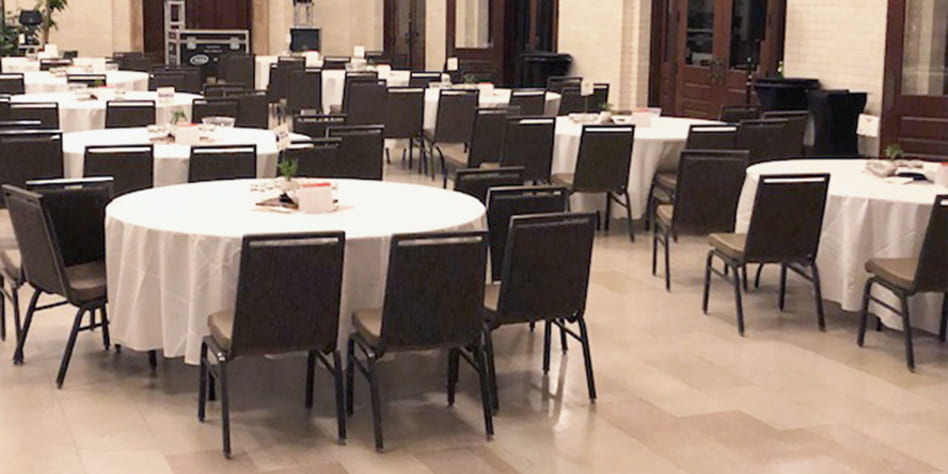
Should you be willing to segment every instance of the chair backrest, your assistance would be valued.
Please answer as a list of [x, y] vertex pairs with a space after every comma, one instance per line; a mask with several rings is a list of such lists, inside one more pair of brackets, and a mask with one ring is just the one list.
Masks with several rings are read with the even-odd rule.
[[299, 56], [278, 56], [276, 64], [281, 67], [305, 68], [306, 64], [306, 58]]
[[192, 106], [191, 119], [192, 123], [200, 124], [205, 117], [231, 117], [236, 119], [239, 114], [239, 101], [235, 98], [213, 98], [209, 99], [195, 98], [192, 102]]
[[322, 111], [322, 73], [320, 69], [305, 68], [303, 69], [296, 68], [289, 71], [289, 82], [287, 86], [286, 105], [286, 111], [291, 114], [304, 110], [309, 110]]
[[419, 138], [423, 130], [425, 95], [425, 89], [420, 87], [389, 87], [386, 103], [385, 133], [387, 138], [397, 139], [406, 138]]
[[106, 128], [142, 127], [156, 123], [156, 104], [154, 100], [111, 100], [106, 102], [106, 118], [105, 122]]
[[780, 111], [768, 111], [763, 113], [762, 119], [786, 119], [787, 121], [784, 132], [784, 138], [780, 140], [779, 147], [785, 150], [782, 154], [789, 158], [802, 156], [804, 152], [804, 141], [810, 113], [806, 110], [792, 110], [786, 111], [782, 110]]
[[298, 166], [296, 175], [303, 177], [337, 177], [341, 174], [338, 170], [345, 165], [341, 161], [339, 153], [342, 142], [342, 138], [316, 138], [311, 140], [293, 142], [281, 155], [281, 161], [289, 159], [296, 160]]
[[335, 126], [327, 128], [327, 136], [342, 138], [339, 154], [340, 168], [337, 178], [349, 178], [381, 180], [383, 176], [384, 126], [380, 125], [348, 125], [346, 126]]
[[478, 90], [461, 90], [441, 89], [439, 93], [436, 121], [434, 135], [434, 141], [438, 143], [470, 143], [475, 113], [478, 103]]
[[55, 68], [63, 68], [68, 67], [73, 65], [73, 61], [71, 59], [53, 58], [40, 58], [39, 63], [40, 71], [48, 71]]
[[238, 103], [238, 114], [235, 126], [243, 128], [248, 128], [269, 129], [269, 106], [265, 91], [261, 90], [243, 90], [239, 91], [224, 91], [224, 98], [236, 99]]
[[149, 74], [148, 88], [151, 92], [162, 87], [173, 87], [176, 92], [186, 92], [187, 86], [187, 78], [183, 72], [171, 71], [154, 71]]
[[9, 113], [10, 109], [11, 99], [9, 95], [0, 95], [0, 121], [5, 121], [9, 120]]
[[216, 84], [208, 84], [204, 85], [203, 95], [207, 98], [222, 98], [228, 95], [227, 92], [235, 92], [247, 90], [247, 87], [241, 84], [223, 83], [218, 83]]
[[500, 161], [502, 166], [523, 166], [525, 170], [524, 179], [530, 181], [549, 181], [551, 173], [554, 146], [555, 128], [555, 117], [512, 117], [507, 120], [504, 145]]
[[[736, 141], [735, 148], [749, 150], [749, 156], [748, 165], [774, 160], [786, 158], [786, 144], [781, 142], [786, 140], [785, 133], [788, 123], [788, 119], [758, 119], [756, 120], [745, 120], [740, 123], [735, 139]], [[803, 143], [792, 144], [795, 147]]]
[[343, 111], [348, 116], [347, 123], [351, 125], [379, 125], [384, 124], [386, 117], [387, 87], [385, 80], [347, 80], [347, 90], [344, 96]]
[[343, 88], [343, 100], [342, 104], [344, 109], [350, 89], [352, 83], [361, 81], [374, 82], [379, 80], [378, 71], [347, 71], [345, 74]]
[[788, 174], [784, 175], [760, 175], [751, 218], [747, 233], [745, 252], [746, 262], [792, 262], [809, 263], [815, 260], [818, 250], [830, 174]]
[[605, 83], [595, 83], [592, 95], [586, 96], [581, 95], [581, 86], [577, 85], [567, 85], [563, 86], [560, 92], [561, 96], [560, 105], [557, 115], [563, 116], [573, 113], [597, 113], [602, 110], [608, 104], [609, 94], [609, 84]]
[[560, 93], [565, 86], [574, 86], [578, 87], [581, 85], [583, 78], [574, 76], [552, 76], [547, 79], [547, 85], [546, 90], [551, 92]]
[[176, 87], [176, 91], [197, 94], [202, 92], [204, 81], [202, 74], [202, 69], [194, 66], [184, 65], [179, 65], [165, 64], [153, 67], [153, 73], [175, 75], [182, 76], [180, 87]]
[[730, 123], [739, 123], [745, 120], [750, 120], [759, 119], [761, 116], [761, 107], [754, 105], [724, 105], [720, 110], [718, 119], [723, 122]]
[[733, 231], [737, 207], [745, 176], [748, 152], [743, 150], [683, 150], [680, 158], [672, 224], [675, 231], [690, 232], [701, 234]]
[[327, 69], [346, 70], [347, 65], [350, 61], [350, 57], [337, 57], [327, 56], [323, 58], [323, 69]]
[[480, 332], [483, 322], [484, 279], [487, 253], [487, 232], [457, 232], [456, 233], [410, 234], [394, 235], [391, 242], [380, 338], [383, 351], [388, 348], [422, 349], [466, 345], [474, 341]]
[[427, 88], [432, 82], [441, 82], [442, 77], [442, 73], [438, 71], [410, 71], [409, 87], [416, 87]]
[[153, 59], [149, 56], [142, 54], [138, 54], [134, 55], [128, 55], [114, 56], [118, 63], [118, 69], [123, 70], [141, 72], [150, 72], [154, 65]]
[[943, 194], [935, 197], [931, 214], [925, 236], [919, 256], [919, 261], [914, 280], [916, 291], [925, 292], [944, 292], [948, 291], [948, 243], [948, 194]]
[[519, 107], [522, 115], [529, 116], [540, 116], [545, 114], [545, 99], [546, 91], [542, 89], [513, 89], [509, 101], [509, 105]]
[[63, 177], [63, 165], [62, 134], [57, 131], [23, 130], [14, 130], [0, 133], [0, 184], [9, 184], [22, 187], [28, 180], [58, 178]]
[[344, 114], [313, 115], [303, 114], [298, 114], [293, 116], [293, 132], [308, 136], [312, 138], [326, 137], [326, 131], [329, 127], [346, 125], [348, 117]]
[[240, 179], [253, 178], [257, 176], [256, 153], [256, 145], [226, 145], [204, 146], [192, 146], [190, 152], [188, 174], [188, 182], [195, 182], [215, 180]]
[[500, 281], [511, 218], [516, 215], [566, 212], [569, 193], [565, 187], [551, 186], [517, 186], [515, 187], [493, 187], [488, 189], [487, 198], [487, 221], [490, 239], [491, 273], [492, 281]]
[[577, 159], [573, 183], [574, 189], [595, 192], [621, 192], [627, 190], [635, 130], [635, 125], [585, 125], [582, 130], [579, 153]]
[[107, 85], [107, 76], [104, 74], [67, 74], [67, 83], [72, 84], [82, 84], [88, 87], [103, 87]]
[[221, 56], [219, 64], [222, 70], [218, 78], [229, 84], [241, 84], [247, 89], [254, 87], [255, 81], [254, 73], [255, 63], [255, 58], [253, 54], [237, 53], [229, 53]]
[[242, 242], [230, 355], [278, 353], [305, 350], [319, 350], [324, 353], [332, 353], [336, 347], [341, 296], [345, 242], [345, 232], [245, 235]]
[[49, 214], [42, 204], [40, 194], [7, 184], [3, 184], [2, 188], [21, 259], [21, 263], [28, 283], [35, 288], [52, 294], [65, 295], [64, 275], [64, 266], [55, 231]]
[[60, 127], [59, 114], [59, 104], [56, 102], [12, 102], [10, 105], [9, 120], [39, 120], [42, 124], [42, 128], [57, 129]]
[[685, 145], [685, 149], [706, 150], [731, 150], [736, 149], [736, 137], [739, 126], [732, 124], [691, 124], [689, 128], [688, 134]]
[[565, 318], [572, 320], [584, 316], [589, 281], [596, 217], [595, 213], [554, 213], [516, 216], [512, 218], [505, 253], [495, 324], [499, 325], [543, 319]]
[[8, 120], [0, 121], [0, 131], [13, 130], [33, 130], [46, 129], [40, 120], [31, 119], [29, 120]]
[[105, 210], [113, 195], [113, 179], [109, 177], [94, 177], [90, 178], [78, 178], [34, 180], [26, 182], [26, 190], [44, 195], [44, 202], [54, 225], [64, 265], [68, 266], [102, 260], [105, 258]]
[[25, 93], [24, 74], [22, 73], [2, 73], [0, 76], [0, 93], [15, 95]]
[[292, 58], [292, 60], [287, 60], [279, 57], [278, 62], [270, 65], [269, 74], [269, 81], [267, 85], [267, 95], [269, 103], [276, 103], [288, 97], [289, 84], [291, 71], [305, 69], [305, 62], [300, 58]]
[[475, 109], [475, 114], [468, 156], [467, 168], [476, 168], [486, 162], [499, 162], [504, 148], [507, 118], [519, 114], [519, 109], [506, 107], [482, 107]]
[[136, 191], [153, 187], [154, 181], [154, 144], [145, 145], [124, 145], [86, 146], [84, 154], [83, 175], [87, 177], [110, 176], [114, 179], [113, 188], [113, 195], [117, 196]]
[[507, 186], [521, 186], [524, 182], [524, 167], [510, 167], [504, 168], [484, 169], [480, 168], [462, 169], [457, 170], [456, 178], [454, 184], [454, 190], [474, 197], [486, 205], [488, 190], [494, 187]]

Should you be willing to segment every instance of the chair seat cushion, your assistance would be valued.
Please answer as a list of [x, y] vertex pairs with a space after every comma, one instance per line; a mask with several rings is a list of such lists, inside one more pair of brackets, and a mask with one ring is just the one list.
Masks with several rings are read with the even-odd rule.
[[500, 288], [500, 283], [495, 283], [493, 284], [489, 284], [485, 286], [484, 307], [489, 311], [494, 312], [497, 310], [499, 298]]
[[914, 285], [914, 280], [918, 262], [918, 258], [878, 259], [868, 259], [865, 267], [867, 271], [886, 281], [906, 290], [910, 290]]
[[483, 169], [497, 169], [501, 167], [500, 163], [498, 162], [482, 162], [479, 167]]
[[673, 172], [664, 172], [660, 173], [657, 173], [654, 178], [654, 182], [656, 185], [671, 191], [674, 191], [677, 186], [677, 174]]
[[342, 111], [342, 105], [338, 104], [331, 104], [330, 107], [330, 113], [333, 114], [340, 114]]
[[21, 258], [18, 249], [12, 248], [9, 248], [0, 250], [0, 264], [2, 264], [4, 274], [6, 278], [12, 279], [17, 286], [23, 282], [23, 274], [21, 268]]
[[733, 259], [740, 260], [743, 258], [746, 240], [746, 234], [724, 233], [714, 233], [709, 236], [709, 244], [717, 250], [726, 256]]
[[208, 318], [207, 322], [211, 336], [221, 349], [230, 351], [232, 340], [234, 317], [234, 311], [222, 311], [220, 312], [212, 313]]
[[468, 157], [466, 152], [465, 152], [463, 144], [446, 144], [442, 145], [438, 145], [437, 147], [443, 155], [447, 166], [454, 168], [467, 168], [468, 162]]
[[567, 186], [572, 186], [574, 179], [574, 173], [563, 173], [561, 174], [553, 174], [551, 177], [551, 183], [556, 184]]
[[380, 347], [380, 338], [382, 323], [382, 309], [366, 309], [355, 311], [352, 316], [352, 324], [356, 331], [365, 341], [370, 347], [375, 348]]
[[673, 205], [661, 205], [656, 208], [656, 218], [668, 227], [671, 225], [673, 219], [674, 209]]
[[87, 263], [70, 266], [65, 268], [65, 276], [68, 284], [71, 290], [81, 302], [88, 302], [105, 298], [107, 285], [105, 261], [96, 261]]

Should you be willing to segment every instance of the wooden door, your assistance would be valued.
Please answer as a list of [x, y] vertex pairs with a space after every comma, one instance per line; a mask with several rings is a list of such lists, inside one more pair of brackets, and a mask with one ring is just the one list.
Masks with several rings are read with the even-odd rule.
[[425, 0], [385, 0], [384, 13], [384, 49], [387, 56], [391, 58], [393, 67], [400, 69], [425, 70]]
[[773, 75], [782, 56], [783, 36], [784, 0], [655, 0], [657, 14], [662, 15], [661, 35], [652, 41], [660, 42], [660, 52], [653, 47], [653, 57], [661, 58], [653, 67], [653, 85], [661, 90], [652, 96], [663, 108], [679, 115], [707, 118], [716, 118], [723, 105], [748, 103], [756, 100], [747, 87], [749, 77]]
[[885, 62], [886, 78], [884, 85], [882, 124], [882, 145], [899, 144], [907, 156], [948, 161], [948, 2], [932, 2], [913, 0], [889, 0], [889, 4]]
[[188, 29], [241, 29], [250, 30], [252, 23], [251, 13], [252, 9], [252, 0], [191, 0], [186, 3], [186, 25]]
[[500, 84], [504, 82], [505, 62], [505, 2], [501, 0], [447, 0], [446, 49], [447, 57], [457, 57], [461, 71], [479, 81], [488, 81]]

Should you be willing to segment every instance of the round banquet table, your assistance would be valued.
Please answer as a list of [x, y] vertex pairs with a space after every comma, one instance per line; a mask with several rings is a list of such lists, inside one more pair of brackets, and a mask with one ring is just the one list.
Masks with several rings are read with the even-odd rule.
[[[40, 61], [38, 58], [16, 57], [2, 57], [2, 71], [6, 73], [25, 72], [40, 71]], [[77, 72], [82, 71], [86, 71], [94, 73], [100, 73], [106, 71], [106, 58], [102, 57], [77, 57], [72, 60], [73, 66]]]
[[[65, 177], [72, 178], [82, 177], [85, 146], [94, 145], [130, 145], [151, 143], [146, 128], [116, 128], [69, 133], [63, 134], [64, 173]], [[266, 178], [275, 176], [278, 153], [275, 134], [271, 131], [262, 129], [226, 128], [215, 131], [214, 138], [201, 145], [240, 145], [255, 144], [257, 148], [257, 177]], [[154, 183], [156, 187], [187, 182], [190, 145], [156, 143], [154, 149]], [[304, 140], [308, 138], [302, 135], [291, 134], [292, 140]]]
[[[429, 133], [433, 133], [437, 119], [438, 103], [441, 89], [433, 87], [426, 89], [425, 98], [424, 123], [424, 130]], [[478, 95], [478, 102], [480, 107], [503, 107], [509, 104], [511, 89], [501, 88], [494, 88], [491, 92], [487, 93], [481, 91]], [[555, 116], [557, 114], [561, 98], [560, 94], [549, 92], [545, 95], [545, 115]]]
[[106, 209], [106, 251], [111, 335], [115, 341], [136, 350], [162, 350], [166, 357], [184, 357], [185, 363], [198, 364], [201, 338], [208, 333], [206, 319], [211, 312], [234, 309], [242, 238], [246, 234], [332, 231], [345, 230], [346, 238], [339, 334], [340, 342], [350, 334], [350, 314], [355, 310], [382, 307], [390, 239], [393, 234], [421, 232], [483, 229], [485, 209], [479, 201], [466, 195], [432, 187], [378, 181], [336, 180], [339, 211], [322, 214], [283, 213], [251, 207], [250, 190], [253, 180], [207, 182], [150, 189], [116, 198]]
[[[29, 94], [38, 93], [61, 92], [70, 91], [66, 76], [59, 76], [47, 71], [24, 72], [25, 93]], [[108, 71], [103, 73], [106, 77], [108, 86], [123, 89], [127, 91], [146, 91], [148, 87], [148, 74], [143, 72], [129, 71]]]
[[[12, 96], [11, 102], [55, 102], [59, 104], [60, 129], [64, 132], [71, 132], [101, 129], [105, 128], [106, 104], [107, 100], [114, 100], [114, 93], [109, 92], [101, 95], [99, 99], [84, 98], [79, 100], [74, 92], [55, 92], [51, 93], [25, 94]], [[176, 93], [173, 98], [159, 100], [157, 92], [143, 91], [128, 91], [122, 100], [154, 100], [156, 105], [156, 124], [169, 124], [175, 111], [182, 111], [186, 117], [186, 121], [190, 121], [192, 99], [202, 97], [194, 94]], [[91, 93], [95, 94], [97, 90], [93, 89]]]
[[[631, 201], [631, 212], [633, 219], [641, 218], [647, 206], [648, 193], [653, 178], [657, 171], [677, 170], [680, 152], [684, 147], [688, 134], [689, 127], [694, 124], [711, 124], [720, 122], [697, 119], [670, 117], [653, 117], [649, 126], [636, 126], [635, 137], [629, 175], [628, 189]], [[579, 151], [583, 124], [573, 122], [570, 117], [557, 117], [552, 173], [574, 173]], [[604, 199], [601, 195], [577, 194], [571, 198], [571, 209], [580, 210], [590, 210], [604, 208]], [[619, 206], [613, 206], [613, 216], [625, 218], [625, 210]]]
[[[749, 167], [738, 206], [736, 232], [747, 232], [759, 177], [768, 174], [827, 173], [831, 174], [817, 261], [821, 276], [821, 291], [824, 299], [840, 303], [843, 310], [855, 312], [860, 310], [865, 283], [869, 275], [863, 267], [869, 258], [905, 258], [917, 256], [924, 238], [935, 196], [948, 192], [948, 188], [928, 182], [894, 184], [864, 171], [866, 160], [795, 160], [768, 162]], [[913, 326], [937, 334], [943, 298], [940, 294], [921, 293], [910, 299]], [[870, 311], [880, 316], [887, 326], [901, 329], [902, 319], [874, 303]], [[897, 300], [888, 291], [878, 291], [873, 294], [898, 308]]]

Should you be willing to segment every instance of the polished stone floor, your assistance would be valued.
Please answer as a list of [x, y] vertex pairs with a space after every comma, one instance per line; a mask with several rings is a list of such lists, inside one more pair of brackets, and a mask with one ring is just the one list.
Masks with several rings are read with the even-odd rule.
[[[366, 385], [357, 377], [355, 408], [347, 446], [336, 445], [331, 378], [318, 374], [316, 406], [310, 413], [303, 408], [304, 359], [298, 357], [238, 361], [232, 371], [234, 460], [221, 457], [219, 409], [212, 403], [206, 424], [195, 419], [197, 370], [177, 360], [162, 360], [156, 375], [150, 375], [145, 354], [103, 352], [97, 333], [81, 335], [64, 389], [56, 390], [54, 381], [72, 313], [63, 307], [37, 316], [22, 367], [12, 365], [13, 340], [0, 343], [0, 472], [23, 473], [208, 473], [215, 472], [330, 473], [393, 472], [478, 473], [501, 472], [711, 473], [936, 472], [948, 469], [948, 349], [924, 333], [916, 338], [918, 371], [911, 375], [904, 366], [900, 332], [871, 333], [865, 349], [855, 346], [856, 318], [827, 303], [827, 332], [819, 333], [808, 284], [791, 276], [787, 312], [776, 311], [775, 272], [765, 272], [765, 286], [746, 296], [747, 335], [737, 336], [731, 287], [715, 280], [709, 316], [700, 313], [701, 268], [707, 247], [702, 237], [684, 237], [673, 248], [673, 292], [665, 293], [662, 280], [649, 274], [650, 245], [643, 233], [631, 244], [621, 229], [597, 236], [587, 314], [600, 399], [593, 405], [587, 398], [581, 353], [575, 343], [563, 354], [556, 341], [550, 375], [541, 373], [542, 332], [530, 333], [526, 327], [503, 328], [494, 335], [501, 403], [494, 440], [485, 440], [475, 376], [462, 368], [458, 403], [449, 409], [444, 394], [446, 359], [442, 353], [400, 355], [381, 362], [386, 453], [374, 452]], [[388, 167], [389, 179], [436, 184], [393, 165]]]

